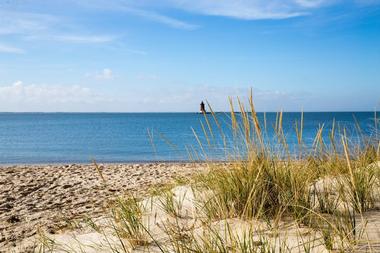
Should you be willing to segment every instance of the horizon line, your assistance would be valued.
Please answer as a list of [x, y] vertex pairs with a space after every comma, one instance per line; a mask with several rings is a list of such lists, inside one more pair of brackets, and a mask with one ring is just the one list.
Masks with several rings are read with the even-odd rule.
[[[135, 111], [13, 111], [0, 111], [0, 114], [70, 114], [68, 113], [75, 114], [101, 114], [99, 113], [108, 114], [137, 114], [154, 113], [158, 114], [163, 113], [174, 113], [172, 114], [178, 113], [201, 114], [203, 114], [197, 111], [140, 111], [142, 112]], [[287, 111], [283, 110], [277, 111], [256, 111], [256, 113], [278, 113], [282, 112], [283, 113], [342, 113], [347, 112], [345, 113], [356, 112], [366, 112], [379, 113], [380, 111], [376, 109], [372, 111], [368, 110], [337, 110], [329, 111], [325, 110], [317, 111], [302, 111], [304, 110], [296, 111]], [[214, 113], [231, 113], [231, 111], [214, 111]], [[234, 113], [241, 113], [241, 111], [234, 111]], [[245, 112], [251, 112], [249, 109]], [[211, 113], [208, 110], [207, 113]]]

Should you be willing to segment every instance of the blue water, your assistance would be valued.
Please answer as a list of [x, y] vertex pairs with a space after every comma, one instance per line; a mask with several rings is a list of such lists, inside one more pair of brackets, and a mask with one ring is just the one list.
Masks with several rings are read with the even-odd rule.
[[[0, 113], [0, 164], [65, 163], [87, 163], [94, 159], [100, 162], [137, 162], [160, 161], [189, 161], [189, 150], [193, 147], [196, 153], [201, 151], [191, 128], [199, 134], [200, 141], [205, 144], [206, 140], [202, 132], [201, 121], [205, 124], [204, 116], [196, 113]], [[354, 137], [358, 135], [355, 129], [355, 118], [365, 135], [370, 135], [374, 133], [374, 112], [322, 112], [318, 113], [304, 113], [304, 119], [303, 138], [306, 146], [311, 146], [318, 127], [324, 124], [325, 129], [330, 129], [335, 118], [336, 124], [347, 128], [350, 135]], [[300, 120], [300, 113], [284, 113], [283, 118], [284, 131], [290, 144], [297, 143], [294, 131], [295, 121]], [[232, 136], [229, 130], [230, 119], [228, 114], [218, 113], [217, 117], [228, 139]], [[271, 130], [275, 123], [276, 113], [266, 113], [267, 128]], [[216, 152], [210, 152], [210, 157], [222, 158], [221, 153]], [[218, 128], [213, 124], [215, 138], [220, 139]], [[264, 128], [263, 121], [264, 115], [260, 112], [259, 117]], [[327, 130], [322, 133], [325, 139], [328, 134]], [[268, 135], [274, 135], [273, 131], [268, 130]]]

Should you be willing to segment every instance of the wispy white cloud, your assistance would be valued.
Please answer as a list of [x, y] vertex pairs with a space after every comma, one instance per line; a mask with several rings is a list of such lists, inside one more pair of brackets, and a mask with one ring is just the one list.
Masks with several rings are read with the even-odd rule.
[[157, 13], [158, 12], [149, 11], [141, 9], [134, 9], [126, 8], [124, 9], [128, 12], [147, 19], [150, 20], [167, 25], [171, 27], [180, 29], [189, 30], [194, 30], [200, 27], [197, 25], [182, 21], [178, 19]]
[[49, 27], [53, 26], [61, 21], [58, 17], [52, 15], [46, 14], [41, 14], [29, 12], [24, 12], [8, 10], [0, 10], [0, 35], [24, 34], [28, 34], [45, 31], [49, 29]]
[[40, 35], [38, 36], [34, 35], [30, 35], [32, 36], [26, 36], [25, 39], [30, 40], [42, 40], [55, 41], [72, 43], [85, 44], [91, 44], [104, 43], [111, 42], [115, 40], [115, 36], [101, 35]]
[[248, 20], [259, 19], [281, 19], [304, 15], [308, 13], [306, 8], [317, 7], [328, 1], [326, 0], [237, 0], [168, 0], [146, 1], [116, 0], [95, 0], [91, 1], [85, 0], [79, 0], [75, 3], [91, 8], [95, 8], [103, 10], [112, 10], [121, 11], [147, 19], [168, 25], [172, 27], [191, 30], [198, 28], [198, 26], [163, 14], [159, 11], [165, 9], [179, 9], [190, 12], [203, 15], [222, 16]]
[[17, 54], [21, 54], [25, 52], [23, 49], [7, 45], [3, 44], [0, 44], [0, 53], [4, 53]]
[[342, 0], [254, 0], [256, 1], [248, 0], [238, 0], [234, 1], [228, 0], [221, 0], [217, 1], [209, 0], [162, 0], [170, 6], [192, 12], [205, 15], [220, 16], [229, 17], [239, 19], [249, 20], [272, 19], [285, 19], [300, 16], [309, 15], [313, 9], [320, 8], [325, 6], [334, 4]]
[[106, 68], [104, 69], [94, 77], [97, 79], [104, 80], [109, 80], [114, 78], [114, 76], [112, 70], [108, 68]]
[[168, 4], [174, 7], [199, 14], [217, 16], [222, 16], [240, 19], [250, 20], [261, 19], [284, 19], [304, 15], [308, 13], [305, 9], [295, 2], [291, 0], [256, 0], [258, 1], [242, 0], [235, 1], [223, 0], [216, 1], [210, 0], [167, 0]]
[[297, 4], [302, 7], [311, 8], [321, 7], [322, 6], [327, 4], [331, 4], [337, 1], [338, 0], [294, 0], [296, 4]]
[[122, 0], [90, 0], [92, 1], [84, 0], [67, 0], [82, 7], [96, 9], [104, 11], [109, 11], [122, 12], [131, 15], [137, 16], [142, 18], [148, 20], [166, 25], [174, 28], [188, 30], [196, 30], [199, 26], [161, 13], [152, 9], [156, 4], [161, 1], [154, 2]]
[[114, 75], [112, 70], [108, 68], [104, 68], [102, 71], [95, 73], [86, 73], [85, 76], [91, 78], [98, 80], [110, 80], [114, 79]]
[[[114, 41], [117, 37], [117, 36], [99, 34], [91, 34], [81, 33], [81, 24], [72, 24], [67, 18], [54, 15], [7, 10], [0, 10], [0, 36], [12, 35], [17, 35], [26, 40], [45, 40], [72, 43], [105, 43]], [[71, 32], [67, 32], [67, 30], [74, 30]]]
[[[199, 26], [162, 14], [160, 11], [164, 9], [178, 9], [193, 13], [202, 15], [221, 16], [239, 19], [251, 20], [264, 19], [285, 19], [299, 16], [308, 15], [314, 9], [342, 2], [342, 0], [217, 0], [168, 0], [146, 1], [118, 0], [95, 0], [91, 1], [85, 0], [77, 0], [76, 3], [83, 6], [105, 10], [115, 10], [124, 12], [168, 25], [176, 28], [187, 29], [195, 29]], [[380, 0], [349, 0], [360, 2], [375, 2]]]
[[110, 99], [98, 94], [92, 90], [88, 88], [76, 85], [67, 86], [59, 85], [43, 85], [31, 84], [29, 85], [23, 84], [20, 80], [10, 85], [0, 86], [0, 111], [91, 111], [94, 105], [98, 105], [103, 102], [110, 102]]
[[114, 37], [112, 36], [107, 36], [97, 35], [91, 36], [69, 35], [59, 35], [57, 36], [56, 36], [51, 37], [55, 40], [67, 42], [80, 43], [103, 43], [110, 42], [114, 40]]
[[[285, 19], [309, 14], [311, 9], [318, 8], [341, 0], [248, 0], [168, 0], [146, 1], [118, 0], [77, 0], [75, 1], [71, 0], [71, 2], [86, 8], [98, 9], [104, 11], [117, 11], [141, 17], [145, 19], [164, 24], [176, 28], [190, 30], [199, 29], [199, 25], [194, 24], [166, 15], [162, 14], [162, 10], [178, 9], [189, 12], [202, 15], [221, 16], [239, 19], [251, 20], [264, 19]], [[360, 1], [372, 1], [370, 0], [357, 0]]]
[[[118, 0], [63, 0], [62, 3], [73, 8], [79, 9], [89, 9], [105, 11], [119, 12], [140, 17], [144, 19], [163, 24], [177, 29], [192, 30], [199, 28], [199, 25], [191, 23], [164, 13], [168, 10], [178, 9], [200, 15], [222, 16], [232, 18], [249, 20], [266, 19], [283, 19], [306, 15], [310, 14], [314, 8], [315, 9], [341, 2], [343, 0], [217, 0], [168, 0], [146, 1]], [[70, 22], [66, 19], [60, 16], [44, 14], [6, 10], [0, 10], [0, 34], [19, 34], [26, 33], [32, 36], [40, 36], [35, 32], [39, 33], [48, 30], [56, 30], [56, 28]], [[102, 43], [112, 41], [114, 38], [110, 36], [99, 35], [79, 36], [74, 34], [51, 35], [50, 39], [79, 43]], [[366, 4], [380, 3], [380, 0], [349, 0], [353, 3]], [[46, 3], [36, 0], [36, 5], [42, 5]]]

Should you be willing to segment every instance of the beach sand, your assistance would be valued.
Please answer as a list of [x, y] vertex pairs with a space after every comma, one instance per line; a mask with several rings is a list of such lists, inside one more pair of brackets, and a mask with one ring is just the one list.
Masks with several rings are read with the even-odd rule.
[[149, 164], [100, 164], [98, 170], [94, 164], [48, 165], [21, 165], [0, 167], [0, 252], [7, 252], [18, 251], [24, 252], [32, 248], [39, 230], [52, 234], [56, 233], [67, 227], [70, 220], [82, 219], [88, 216], [95, 217], [104, 213], [112, 200], [121, 195], [132, 194], [139, 196], [144, 196], [155, 186], [164, 185], [174, 181], [178, 178], [188, 178], [198, 172], [205, 171], [206, 164], [184, 163], [151, 163]]
[[[139, 198], [143, 208], [142, 224], [149, 229], [149, 233], [162, 245], [167, 245], [169, 238], [162, 230], [172, 224], [177, 224], [181, 231], [193, 231], [196, 237], [201, 236], [207, 231], [202, 222], [202, 212], [198, 211], [200, 200], [205, 197], [206, 202], [212, 192], [194, 192], [190, 184], [192, 175], [209, 171], [208, 164], [186, 163], [152, 163], [150, 164], [131, 164], [73, 165], [16, 166], [0, 167], [0, 252], [33, 252], [40, 236], [39, 231], [43, 234], [42, 238], [49, 238], [58, 247], [52, 252], [94, 252], [98, 253], [115, 252], [111, 249], [122, 247], [112, 229], [109, 211], [113, 200], [119, 196], [135, 196]], [[293, 220], [282, 220], [278, 223], [252, 219], [252, 220], [231, 218], [212, 221], [210, 227], [221, 234], [231, 233], [235, 238], [244, 236], [254, 227], [258, 232], [253, 239], [258, 243], [264, 238], [275, 248], [284, 243], [294, 251], [303, 252], [300, 246], [306, 243], [312, 247], [312, 252], [330, 252], [324, 245], [321, 233], [317, 230], [296, 224]], [[374, 208], [362, 215], [355, 214], [356, 227], [366, 240], [359, 240], [354, 252], [380, 252], [380, 193], [376, 187], [375, 191], [376, 199]], [[176, 219], [164, 209], [165, 196], [152, 195], [152, 190], [174, 182], [181, 178], [181, 184], [171, 189], [174, 203], [181, 203], [178, 207], [178, 215]], [[311, 184], [312, 189], [335, 191], [337, 177], [327, 177]], [[133, 252], [161, 252], [150, 240], [148, 246], [137, 247]], [[101, 231], [94, 230], [90, 223], [81, 222], [87, 217], [91, 217], [96, 227], [102, 227]], [[280, 235], [273, 236], [278, 232], [273, 232], [272, 224], [277, 224]], [[73, 220], [83, 224], [79, 226], [73, 226]], [[380, 162], [372, 164], [380, 169]]]

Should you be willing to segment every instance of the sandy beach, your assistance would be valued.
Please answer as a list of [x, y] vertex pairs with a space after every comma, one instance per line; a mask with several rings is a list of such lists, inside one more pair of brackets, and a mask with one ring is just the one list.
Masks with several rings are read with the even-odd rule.
[[99, 164], [99, 170], [93, 164], [49, 165], [24, 165], [4, 166], [0, 167], [0, 252], [25, 251], [32, 249], [39, 229], [48, 233], [53, 234], [66, 228], [70, 220], [81, 219], [87, 216], [94, 217], [99, 216], [106, 211], [112, 200], [121, 195], [132, 194], [139, 196], [143, 196], [155, 186], [164, 185], [174, 181], [178, 178], [185, 178], [205, 170], [206, 165], [190, 163], [150, 163], [146, 164]]

